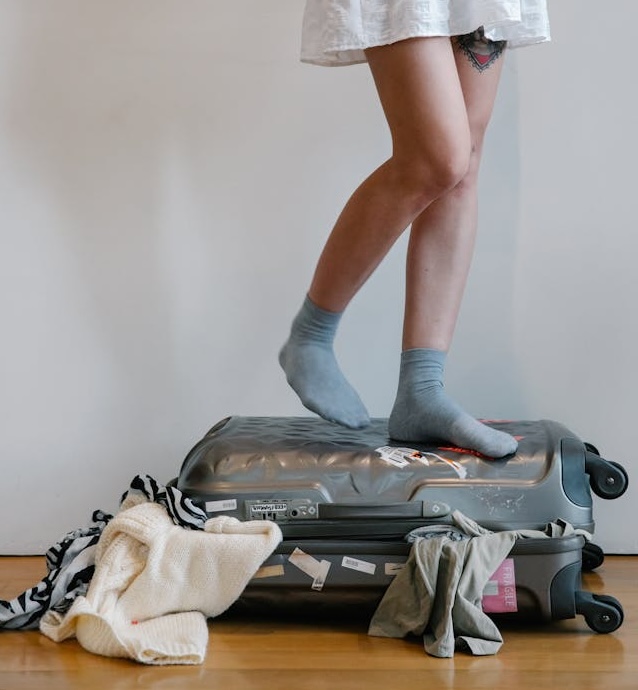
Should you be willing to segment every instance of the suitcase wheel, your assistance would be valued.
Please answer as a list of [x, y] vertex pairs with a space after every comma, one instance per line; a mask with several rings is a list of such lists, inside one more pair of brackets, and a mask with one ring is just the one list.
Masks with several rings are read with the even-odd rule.
[[605, 499], [614, 499], [619, 497], [624, 494], [628, 486], [628, 475], [624, 467], [618, 463], [606, 460], [597, 453], [587, 449], [585, 463], [585, 471], [589, 475], [591, 490], [599, 497]]
[[589, 542], [583, 546], [582, 553], [582, 572], [589, 572], [594, 570], [603, 564], [605, 558], [603, 549], [596, 544]]
[[602, 634], [607, 634], [616, 630], [622, 625], [624, 618], [624, 612], [622, 606], [618, 600], [611, 596], [580, 591], [576, 593], [576, 613], [583, 615], [588, 626], [595, 632]]

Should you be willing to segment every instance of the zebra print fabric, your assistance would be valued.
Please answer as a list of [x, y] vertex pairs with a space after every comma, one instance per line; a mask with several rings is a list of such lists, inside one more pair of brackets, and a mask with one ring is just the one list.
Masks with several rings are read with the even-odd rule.
[[[113, 516], [97, 509], [92, 515], [92, 525], [71, 531], [49, 549], [45, 555], [47, 574], [40, 582], [11, 601], [0, 600], [0, 629], [27, 630], [38, 628], [40, 620], [45, 612], [52, 609], [62, 614], [66, 613], [76, 598], [86, 594], [95, 569], [95, 549], [103, 530]], [[121, 498], [121, 505], [129, 496], [161, 504], [176, 525], [189, 529], [202, 529], [209, 516], [174, 487], [161, 485], [149, 475], [137, 475]]]
[[174, 523], [179, 526], [190, 529], [203, 529], [204, 525], [208, 518], [207, 514], [193, 503], [191, 499], [185, 497], [181, 491], [171, 486], [164, 486], [158, 483], [151, 477], [147, 475], [138, 475], [133, 479], [127, 492], [122, 496], [121, 503], [123, 503], [130, 494], [146, 498], [150, 502], [156, 502], [164, 507]]

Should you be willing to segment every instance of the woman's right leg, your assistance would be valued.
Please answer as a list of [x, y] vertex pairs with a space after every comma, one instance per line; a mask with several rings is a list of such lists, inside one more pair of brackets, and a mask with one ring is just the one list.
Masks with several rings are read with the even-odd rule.
[[392, 136], [392, 156], [355, 191], [338, 219], [319, 260], [306, 301], [293, 324], [290, 337], [280, 353], [280, 361], [289, 382], [306, 407], [327, 419], [355, 428], [368, 424], [368, 415], [356, 392], [344, 378], [335, 359], [332, 343], [340, 315], [404, 230], [430, 203], [456, 185], [466, 174], [470, 160], [471, 142], [466, 108], [450, 38], [437, 37], [412, 39], [367, 50], [367, 57]]
[[504, 44], [486, 42], [481, 31], [454, 40], [458, 71], [465, 98], [472, 139], [473, 149], [468, 173], [461, 183], [434, 202], [413, 222], [406, 262], [406, 297], [402, 355], [397, 396], [389, 421], [389, 431], [394, 440], [412, 442], [438, 438], [456, 446], [473, 449], [491, 457], [503, 457], [516, 451], [517, 442], [509, 435], [482, 424], [467, 413], [448, 396], [443, 383], [444, 364], [452, 339], [471, 261], [478, 220], [478, 174], [484, 135], [490, 119], [497, 92], [503, 61]]

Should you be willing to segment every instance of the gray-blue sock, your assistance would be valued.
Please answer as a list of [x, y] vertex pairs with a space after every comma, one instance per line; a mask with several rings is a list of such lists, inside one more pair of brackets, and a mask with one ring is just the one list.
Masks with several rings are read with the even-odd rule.
[[368, 413], [359, 396], [342, 374], [333, 352], [333, 342], [342, 313], [328, 312], [316, 306], [307, 296], [301, 309], [293, 322], [290, 337], [279, 353], [279, 361], [285, 373], [288, 382], [298, 395], [304, 406], [326, 419], [351, 428], [361, 428], [368, 425], [370, 421]]
[[418, 348], [404, 351], [401, 356], [401, 365], [397, 397], [389, 421], [389, 431], [391, 438], [402, 442], [433, 441], [445, 441], [458, 447], [475, 450], [489, 457], [498, 458], [514, 453], [518, 442], [510, 435], [491, 428], [475, 419], [449, 398], [444, 390], [443, 378], [446, 353], [439, 350]]

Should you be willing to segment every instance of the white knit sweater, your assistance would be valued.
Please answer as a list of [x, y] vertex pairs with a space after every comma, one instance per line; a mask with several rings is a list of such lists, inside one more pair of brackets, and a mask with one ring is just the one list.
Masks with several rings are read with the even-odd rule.
[[100, 655], [131, 658], [147, 664], [194, 664], [202, 662], [206, 652], [208, 636], [206, 618], [220, 615], [239, 597], [249, 580], [282, 539], [278, 525], [265, 521], [242, 522], [226, 516], [209, 519], [203, 531], [191, 531], [174, 525], [163, 507], [155, 503], [142, 503], [121, 511], [106, 527], [97, 546], [95, 573], [85, 597], [79, 597], [65, 616], [49, 611], [41, 622], [41, 632], [57, 642], [75, 636], [85, 649]]

